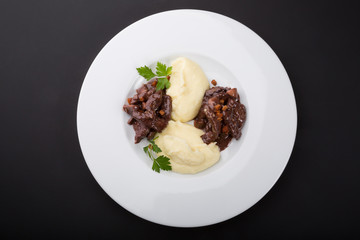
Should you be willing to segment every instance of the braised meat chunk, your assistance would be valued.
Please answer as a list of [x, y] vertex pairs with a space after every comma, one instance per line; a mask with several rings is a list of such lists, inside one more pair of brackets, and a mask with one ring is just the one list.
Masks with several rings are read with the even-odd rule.
[[206, 91], [198, 114], [194, 120], [194, 126], [205, 131], [205, 132], [201, 137], [204, 143], [208, 144], [212, 142], [216, 142], [222, 152], [234, 137], [237, 141], [241, 136], [241, 131], [246, 119], [246, 111], [245, 106], [241, 104], [239, 95], [236, 88], [232, 88], [216, 86]]
[[144, 84], [136, 90], [136, 94], [131, 98], [128, 99], [128, 104], [123, 105], [123, 110], [132, 117], [128, 120], [128, 124], [133, 126], [135, 133], [135, 143], [139, 143], [143, 138], [147, 137], [148, 139], [152, 139], [157, 132], [161, 132], [164, 128], [165, 129], [170, 119], [172, 108], [172, 101], [170, 96], [166, 95], [165, 90], [156, 90], [157, 78]]

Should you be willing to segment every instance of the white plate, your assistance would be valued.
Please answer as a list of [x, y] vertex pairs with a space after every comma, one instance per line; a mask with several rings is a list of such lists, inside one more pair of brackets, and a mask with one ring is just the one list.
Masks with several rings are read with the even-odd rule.
[[[78, 134], [82, 151], [89, 169], [97, 181], [107, 194], [123, 207], [138, 216], [153, 222], [165, 225], [185, 227], [203, 226], [224, 221], [241, 213], [256, 203], [267, 193], [277, 180], [286, 166], [295, 140], [297, 120], [295, 99], [289, 79], [283, 66], [273, 51], [259, 36], [237, 21], [215, 13], [196, 10], [177, 10], [159, 13], [145, 18], [129, 26], [114, 37], [100, 52], [90, 67], [83, 84], [79, 99], [77, 117]], [[203, 69], [209, 80], [214, 79], [222, 86], [237, 87], [242, 101], [247, 109], [247, 120], [240, 141], [233, 140], [229, 147], [221, 153], [221, 159], [215, 166], [193, 176], [163, 171], [159, 174], [151, 170], [152, 163], [141, 150], [146, 144], [145, 140], [138, 144], [134, 145], [134, 133], [132, 127], [126, 124], [129, 116], [123, 112], [122, 106], [142, 81], [138, 76], [136, 67], [154, 64], [157, 60], [167, 63], [179, 56], [185, 56], [197, 62]]]

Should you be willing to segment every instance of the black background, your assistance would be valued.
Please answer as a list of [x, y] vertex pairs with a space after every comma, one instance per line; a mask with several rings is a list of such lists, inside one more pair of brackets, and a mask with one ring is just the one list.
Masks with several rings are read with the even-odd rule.
[[[341, 238], [360, 237], [360, 204], [359, 143], [359, 99], [360, 84], [359, 71], [360, 63], [359, 12], [354, 1], [209, 1], [148, 1], [144, 0], [122, 1], [56, 0], [28, 1], [0, 0], [0, 200], [0, 237], [15, 238], [79, 238], [118, 239], [126, 237], [143, 238], [197, 237], [201, 239], [223, 238], [252, 239], [302, 239], [312, 237]], [[286, 68], [294, 89], [298, 111], [298, 131], [293, 153], [283, 174], [267, 195], [249, 210], [227, 221], [207, 227], [185, 229], [168, 227], [152, 223], [137, 217], [128, 212], [108, 197], [93, 178], [85, 163], [78, 142], [76, 124], [76, 112], [78, 95], [87, 70], [101, 48], [116, 34], [130, 24], [148, 15], [167, 10], [186, 8], [209, 10], [223, 14], [239, 21], [258, 33], [274, 50]], [[163, 37], [172, 35], [164, 29]]]

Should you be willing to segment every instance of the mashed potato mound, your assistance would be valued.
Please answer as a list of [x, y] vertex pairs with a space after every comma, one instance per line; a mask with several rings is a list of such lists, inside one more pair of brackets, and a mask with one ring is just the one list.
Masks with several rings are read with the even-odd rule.
[[157, 145], [161, 148], [162, 152], [158, 153], [158, 155], [164, 155], [170, 158], [170, 162], [172, 167], [172, 171], [180, 173], [197, 173], [210, 167], [218, 161], [220, 157], [220, 152], [219, 148], [215, 143], [211, 143], [208, 145], [203, 142], [200, 136], [203, 134], [203, 130], [198, 129], [191, 125], [177, 121], [169, 121], [168, 126], [157, 136], [159, 136], [155, 141]]
[[170, 80], [171, 85], [169, 89], [167, 89], [167, 95], [170, 95], [172, 98], [172, 114], [171, 116], [173, 120], [184, 122], [187, 122], [195, 118], [201, 106], [202, 100], [205, 92], [209, 87], [209, 83], [207, 78], [202, 70], [198, 64], [184, 57], [180, 57], [175, 60], [172, 64], [172, 72]]

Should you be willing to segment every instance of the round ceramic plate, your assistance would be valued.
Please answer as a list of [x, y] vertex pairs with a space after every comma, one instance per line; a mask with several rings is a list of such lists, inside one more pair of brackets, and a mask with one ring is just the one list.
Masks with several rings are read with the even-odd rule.
[[[94, 177], [107, 194], [124, 208], [136, 215], [153, 222], [169, 226], [190, 227], [209, 225], [229, 219], [241, 213], [253, 205], [265, 195], [275, 183], [283, 171], [289, 159], [295, 139], [297, 120], [295, 100], [291, 84], [284, 68], [274, 52], [261, 38], [248, 28], [233, 19], [211, 12], [195, 10], [174, 10], [160, 13], [144, 18], [127, 27], [113, 38], [100, 52], [90, 67], [83, 84], [78, 102], [77, 123], [80, 145], [87, 164]], [[121, 108], [126, 101], [144, 81], [138, 75], [136, 68], [144, 65], [153, 66], [158, 60], [170, 65], [172, 60], [183, 55], [198, 63], [203, 69], [209, 80], [216, 79], [219, 86], [236, 87], [247, 110], [247, 120], [243, 129], [243, 134], [239, 141], [233, 140], [227, 149], [221, 153], [221, 157], [218, 163], [206, 170], [194, 175], [163, 171], [159, 174], [151, 170], [152, 163], [142, 150], [147, 140], [134, 145], [134, 131], [127, 121], [129, 117]]]

